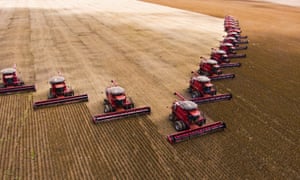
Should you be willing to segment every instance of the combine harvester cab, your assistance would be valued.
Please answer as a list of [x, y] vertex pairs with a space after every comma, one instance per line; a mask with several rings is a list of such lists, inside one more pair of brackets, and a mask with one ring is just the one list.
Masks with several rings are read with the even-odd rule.
[[113, 81], [112, 82], [112, 86], [106, 88], [106, 91], [105, 89], [107, 99], [104, 100], [104, 114], [100, 114], [96, 115], [93, 116], [93, 122], [96, 123], [104, 122], [123, 118], [133, 116], [148, 114], [150, 114], [151, 110], [151, 108], [147, 106], [145, 107], [134, 108], [134, 103], [131, 98], [126, 96], [124, 88], [123, 88], [119, 86]]
[[24, 81], [17, 77], [16, 70], [15, 68], [6, 68], [1, 70], [2, 76], [2, 81], [3, 81], [0, 87], [0, 94], [8, 94], [24, 92], [29, 92], [36, 91], [35, 85], [24, 85]]
[[167, 140], [172, 144], [173, 144], [187, 140], [188, 140], [194, 137], [200, 136], [211, 133], [221, 130], [222, 130], [227, 127], [226, 126], [224, 122], [215, 122], [210, 124], [204, 125], [206, 123], [206, 119], [204, 115], [201, 111], [199, 111], [197, 104], [191, 101], [187, 100], [178, 100], [180, 101], [175, 101], [172, 106], [172, 112], [169, 116], [169, 120], [173, 122], [174, 128], [177, 132], [178, 133], [174, 133], [167, 136]]
[[45, 107], [60, 105], [65, 104], [88, 101], [88, 95], [86, 94], [78, 95], [74, 96], [74, 90], [67, 86], [66, 86], [64, 77], [62, 76], [53, 76], [49, 81], [51, 87], [49, 90], [48, 98], [49, 99], [45, 100], [34, 102], [33, 107], [35, 109]]
[[217, 50], [213, 48], [212, 49], [211, 56], [210, 58], [217, 61], [221, 68], [228, 68], [237, 67], [241, 67], [241, 63], [231, 63], [226, 52], [227, 51], [221, 50]]
[[197, 73], [192, 72], [195, 76], [199, 75], [203, 75], [207, 76], [213, 81], [225, 79], [231, 79], [235, 78], [235, 74], [230, 73], [228, 74], [223, 74], [221, 67], [216, 60], [210, 59], [206, 59], [202, 57], [200, 58], [202, 59], [199, 65], [199, 69], [198, 69]]

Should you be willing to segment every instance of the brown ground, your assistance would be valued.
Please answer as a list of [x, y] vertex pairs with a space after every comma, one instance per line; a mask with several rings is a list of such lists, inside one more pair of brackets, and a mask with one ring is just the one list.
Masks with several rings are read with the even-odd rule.
[[[39, 90], [35, 93], [5, 96], [0, 97], [2, 107], [0, 114], [0, 177], [7, 179], [56, 179], [65, 178], [106, 179], [114, 177], [120, 179], [166, 179], [172, 177], [178, 179], [247, 179], [299, 179], [299, 107], [299, 68], [298, 61], [300, 54], [297, 50], [300, 44], [299, 29], [299, 8], [288, 7], [248, 1], [228, 1], [218, 5], [219, 0], [201, 1], [162, 1], [156, 2], [191, 10], [222, 18], [228, 13], [237, 17], [245, 34], [249, 35], [250, 42], [247, 52], [248, 58], [239, 60], [244, 64], [241, 68], [226, 70], [237, 74], [235, 79], [215, 83], [220, 92], [231, 92], [234, 96], [233, 101], [202, 105], [201, 109], [214, 120], [224, 120], [228, 125], [227, 131], [195, 139], [173, 146], [169, 145], [164, 138], [169, 133], [174, 131], [167, 119], [170, 106], [175, 97], [171, 94], [175, 91], [183, 92], [187, 85], [191, 70], [196, 70], [200, 55], [208, 55], [210, 48], [216, 46], [222, 35], [222, 19], [213, 18], [174, 9], [166, 9], [133, 1], [119, 1], [112, 7], [113, 2], [93, 0], [77, 1], [0, 0], [0, 48], [1, 68], [8, 67], [16, 62], [22, 78], [29, 84], [34, 82]], [[111, 79], [117, 80], [135, 100], [137, 106], [148, 105], [152, 107], [152, 115], [97, 125], [91, 124], [91, 114], [102, 113], [101, 101], [104, 97], [103, 91]], [[33, 111], [31, 107], [33, 101], [45, 98], [48, 87], [47, 79], [56, 73], [61, 72], [77, 93], [88, 93], [90, 100], [87, 104], [75, 104]]]

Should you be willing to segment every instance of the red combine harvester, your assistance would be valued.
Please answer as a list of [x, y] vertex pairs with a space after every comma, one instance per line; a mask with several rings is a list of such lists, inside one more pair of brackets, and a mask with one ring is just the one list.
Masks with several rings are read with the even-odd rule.
[[25, 92], [36, 91], [36, 89], [34, 85], [24, 85], [24, 83], [21, 79], [17, 77], [16, 70], [15, 68], [6, 68], [1, 70], [3, 83], [0, 85], [0, 94], [7, 94], [21, 92]]
[[226, 38], [227, 37], [231, 37], [236, 39], [234, 40], [236, 40], [238, 44], [247, 44], [250, 42], [247, 40], [241, 40], [243, 39], [247, 39], [245, 38], [240, 38], [242, 37], [239, 33], [235, 31], [230, 31], [232, 32], [227, 32]]
[[202, 59], [199, 66], [199, 71], [198, 69], [197, 74], [202, 75], [208, 76], [212, 81], [217, 80], [227, 79], [231, 78], [231, 79], [235, 77], [235, 74], [229, 73], [231, 74], [223, 74], [222, 69], [221, 71], [220, 66], [216, 60], [210, 59], [207, 60], [203, 58]]
[[38, 101], [33, 104], [33, 108], [38, 108], [50, 106], [65, 104], [70, 103], [81, 102], [88, 101], [88, 96], [89, 95], [85, 94], [74, 96], [74, 90], [67, 86], [66, 86], [65, 82], [65, 78], [62, 76], [53, 76], [49, 81], [51, 88], [49, 89], [48, 100]]
[[225, 51], [229, 59], [230, 58], [245, 58], [246, 56], [246, 54], [237, 54], [236, 51], [235, 46], [234, 48], [233, 44], [229, 43], [221, 43], [219, 47], [219, 49]]
[[238, 41], [233, 37], [225, 37], [221, 43], [230, 43], [234, 46], [235, 50], [244, 50], [248, 49], [248, 46], [240, 46], [239, 43], [240, 45], [239, 41]]
[[[232, 94], [218, 94], [217, 96], [217, 91], [213, 84], [211, 82], [210, 78], [209, 78], [206, 76], [196, 75], [191, 78], [189, 86], [188, 91], [191, 95], [191, 99], [187, 99], [194, 102], [198, 104], [208, 103], [220, 101], [229, 100], [232, 98]], [[182, 99], [186, 99], [183, 96], [176, 92], [175, 94]]]
[[238, 67], [242, 66], [241, 65], [241, 63], [231, 63], [227, 55], [227, 53], [223, 50], [217, 50], [213, 48], [212, 49], [211, 56], [210, 58], [217, 61], [221, 68]]
[[95, 123], [109, 121], [122, 118], [131, 116], [136, 115], [148, 114], [152, 111], [150, 107], [146, 107], [134, 108], [134, 104], [131, 98], [126, 96], [125, 91], [122, 87], [118, 86], [113, 80], [112, 82], [112, 86], [106, 88], [106, 95], [107, 99], [104, 100], [104, 114], [100, 114], [93, 116], [93, 122]]
[[206, 123], [206, 119], [204, 115], [201, 111], [199, 111], [197, 104], [191, 101], [186, 100], [182, 99], [183, 100], [176, 101], [173, 103], [172, 108], [172, 112], [169, 116], [169, 120], [173, 122], [174, 127], [177, 132], [178, 133], [174, 133], [167, 136], [167, 140], [172, 144], [173, 144], [187, 140], [188, 140], [194, 137], [200, 136], [218, 131], [222, 130], [227, 127], [225, 123], [220, 121], [204, 125]]

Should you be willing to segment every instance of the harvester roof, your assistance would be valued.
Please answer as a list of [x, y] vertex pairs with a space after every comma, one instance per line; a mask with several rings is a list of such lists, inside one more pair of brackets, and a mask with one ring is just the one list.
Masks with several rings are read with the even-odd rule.
[[196, 107], [198, 107], [196, 103], [192, 102], [192, 101], [185, 100], [183, 101], [177, 101], [176, 103], [183, 109], [188, 111], [193, 110], [198, 108]]
[[206, 60], [206, 63], [213, 65], [214, 65], [218, 64], [216, 60], [211, 59], [207, 59], [209, 60]]
[[193, 80], [199, 81], [199, 82], [203, 83], [210, 82], [210, 78], [209, 78], [206, 76], [200, 76], [202, 75], [194, 77], [193, 76]]
[[228, 40], [237, 40], [233, 37], [226, 37], [223, 39]]
[[124, 88], [123, 88], [119, 86], [115, 86], [107, 88], [107, 91], [113, 95], [118, 95], [126, 93], [125, 92]]
[[227, 53], [223, 50], [217, 50], [216, 53], [221, 54], [225, 54]]
[[2, 69], [1, 72], [3, 74], [11, 74], [16, 72], [16, 69], [12, 68], [4, 68], [6, 69]]
[[227, 34], [229, 35], [237, 35], [239, 34], [235, 31], [232, 31]]
[[233, 46], [232, 43], [224, 43], [222, 44], [221, 45], [221, 46], [225, 46], [232, 47]]
[[52, 84], [54, 84], [61, 83], [65, 81], [65, 78], [62, 76], [52, 76], [54, 77], [50, 78], [49, 82]]

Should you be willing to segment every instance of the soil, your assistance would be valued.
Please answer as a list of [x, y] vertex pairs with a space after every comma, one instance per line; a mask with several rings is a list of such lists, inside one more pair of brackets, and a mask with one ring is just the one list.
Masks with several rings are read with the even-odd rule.
[[[300, 74], [298, 60], [300, 56], [298, 49], [300, 43], [299, 30], [300, 8], [255, 1], [230, 1], [212, 0], [208, 1], [182, 0], [169, 1], [165, 0], [147, 2], [128, 0], [111, 1], [85, 0], [60, 1], [56, 0], [0, 0], [0, 51], [1, 68], [11, 67], [16, 63], [18, 72], [26, 84], [36, 84], [38, 92], [3, 96], [0, 96], [1, 107], [0, 116], [0, 177], [7, 179], [45, 179], [49, 178], [112, 179], [200, 179], [299, 179], [299, 124], [298, 120], [299, 104]], [[223, 70], [237, 74], [235, 79], [215, 82], [218, 92], [223, 93], [229, 92], [234, 95], [231, 101], [200, 105], [199, 107], [209, 117], [209, 121], [225, 121], [228, 127], [225, 131], [197, 138], [171, 146], [164, 137], [175, 131], [168, 119], [171, 104], [176, 98], [173, 94], [174, 90], [185, 94], [192, 71], [198, 68], [199, 56], [209, 56], [211, 47], [217, 47], [223, 35], [223, 17], [229, 13], [239, 19], [244, 35], [249, 35], [247, 58], [232, 60], [241, 62], [243, 67]], [[94, 125], [91, 120], [93, 114], [103, 113], [104, 88], [109, 86], [111, 80], [115, 80], [132, 98], [137, 106], [151, 106], [152, 112], [150, 116], [144, 116]], [[36, 110], [31, 109], [34, 101], [46, 99], [49, 86], [48, 81], [50, 77], [61, 73], [77, 94], [88, 93], [90, 102], [73, 104]]]

